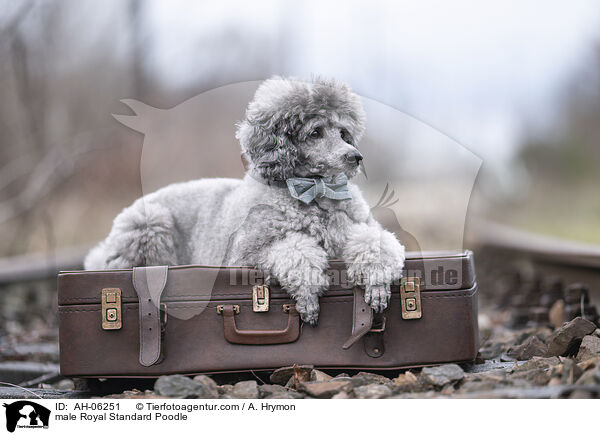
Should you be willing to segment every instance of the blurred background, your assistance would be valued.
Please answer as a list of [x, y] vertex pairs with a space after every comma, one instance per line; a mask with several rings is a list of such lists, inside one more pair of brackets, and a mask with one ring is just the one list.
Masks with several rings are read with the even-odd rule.
[[[264, 79], [276, 74], [308, 78], [316, 74], [345, 80], [359, 95], [396, 111], [466, 149], [482, 162], [469, 213], [533, 231], [589, 242], [600, 242], [598, 187], [600, 150], [600, 6], [595, 1], [553, 2], [497, 2], [484, 5], [477, 1], [435, 2], [375, 2], [366, 7], [362, 2], [201, 2], [142, 0], [72, 1], [0, 1], [0, 8], [0, 256], [10, 256], [92, 245], [108, 233], [113, 217], [142, 193], [140, 166], [144, 136], [120, 124], [110, 114], [132, 114], [120, 99], [134, 99], [160, 109], [170, 109], [195, 96], [225, 85]], [[230, 94], [231, 99], [213, 98], [199, 106], [229, 112], [231, 119], [216, 126], [209, 116], [199, 116], [195, 124], [203, 136], [191, 142], [202, 148], [220, 141], [236, 147], [233, 122], [241, 117], [254, 85]], [[387, 150], [375, 154], [371, 161], [386, 160], [386, 154], [423, 146], [428, 140], [415, 139], [407, 127], [386, 133]], [[238, 175], [242, 168], [236, 158], [233, 167], [224, 167], [197, 175]], [[369, 135], [381, 133], [378, 124], [395, 125], [369, 112]], [[220, 147], [211, 145], [210, 155], [218, 154]], [[478, 174], [470, 166], [468, 179]], [[453, 158], [440, 159], [452, 164]]]
[[[358, 180], [376, 216], [414, 249], [462, 248], [475, 246], [483, 239], [497, 247], [512, 239], [511, 252], [550, 251], [554, 262], [569, 252], [570, 264], [559, 276], [600, 285], [600, 218], [600, 3], [596, 1], [479, 1], [473, 0], [401, 2], [268, 1], [48, 0], [0, 0], [0, 349], [0, 359], [57, 362], [56, 270], [80, 267], [84, 252], [108, 234], [114, 216], [138, 197], [170, 182], [205, 176], [241, 176], [243, 172], [234, 130], [259, 82], [276, 74], [308, 79], [316, 75], [344, 80], [363, 98], [369, 119], [363, 147], [367, 177]], [[499, 256], [476, 251], [482, 294], [493, 292], [496, 276], [486, 271], [497, 269]], [[526, 284], [538, 292], [541, 280], [518, 270], [508, 287], [511, 292]], [[559, 238], [573, 245], [539, 244], [539, 235]], [[486, 239], [491, 227], [502, 229], [492, 241]], [[482, 319], [483, 330], [491, 321]]]

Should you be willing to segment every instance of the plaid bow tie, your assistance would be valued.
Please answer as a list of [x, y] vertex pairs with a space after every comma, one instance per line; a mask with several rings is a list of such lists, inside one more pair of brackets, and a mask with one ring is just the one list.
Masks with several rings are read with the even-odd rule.
[[337, 200], [351, 199], [352, 197], [347, 187], [348, 177], [343, 173], [327, 178], [306, 178], [294, 177], [286, 179], [286, 183], [291, 196], [307, 204], [316, 198], [321, 198], [325, 197]]

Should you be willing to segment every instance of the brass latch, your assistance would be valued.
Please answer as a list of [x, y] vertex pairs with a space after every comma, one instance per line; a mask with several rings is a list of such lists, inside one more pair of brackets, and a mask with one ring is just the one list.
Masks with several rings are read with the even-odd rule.
[[421, 302], [420, 287], [420, 277], [407, 277], [401, 279], [400, 292], [402, 316], [403, 319], [420, 319], [422, 316]]
[[116, 330], [121, 329], [122, 325], [121, 289], [117, 288], [104, 288], [102, 291], [101, 311], [102, 317], [102, 329], [107, 330]]
[[265, 312], [269, 311], [269, 287], [265, 285], [256, 285], [252, 287], [253, 307], [253, 312]]

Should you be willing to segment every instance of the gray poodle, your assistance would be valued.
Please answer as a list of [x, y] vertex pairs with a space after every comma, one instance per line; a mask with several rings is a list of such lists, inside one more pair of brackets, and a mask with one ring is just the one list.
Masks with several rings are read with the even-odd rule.
[[362, 157], [356, 146], [365, 129], [365, 114], [359, 97], [344, 84], [317, 79], [312, 82], [275, 77], [261, 83], [236, 131], [248, 166], [244, 179], [202, 179], [170, 185], [137, 200], [117, 216], [109, 236], [90, 252], [85, 261], [85, 269], [129, 268], [135, 266], [193, 264], [216, 265], [249, 265], [262, 270], [266, 276], [277, 281], [293, 298], [303, 321], [315, 325], [318, 319], [319, 296], [328, 289], [327, 259], [338, 258], [346, 262], [349, 281], [365, 286], [365, 299], [375, 311], [385, 310], [390, 297], [390, 284], [400, 278], [406, 251], [393, 234], [383, 229], [373, 218], [369, 207], [356, 186], [346, 181], [358, 173]]

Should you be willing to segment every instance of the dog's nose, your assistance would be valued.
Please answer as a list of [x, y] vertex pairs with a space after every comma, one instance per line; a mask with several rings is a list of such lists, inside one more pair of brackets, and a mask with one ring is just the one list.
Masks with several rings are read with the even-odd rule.
[[363, 157], [361, 153], [357, 150], [352, 150], [346, 154], [346, 159], [351, 162], [356, 161], [357, 166], [363, 159]]

